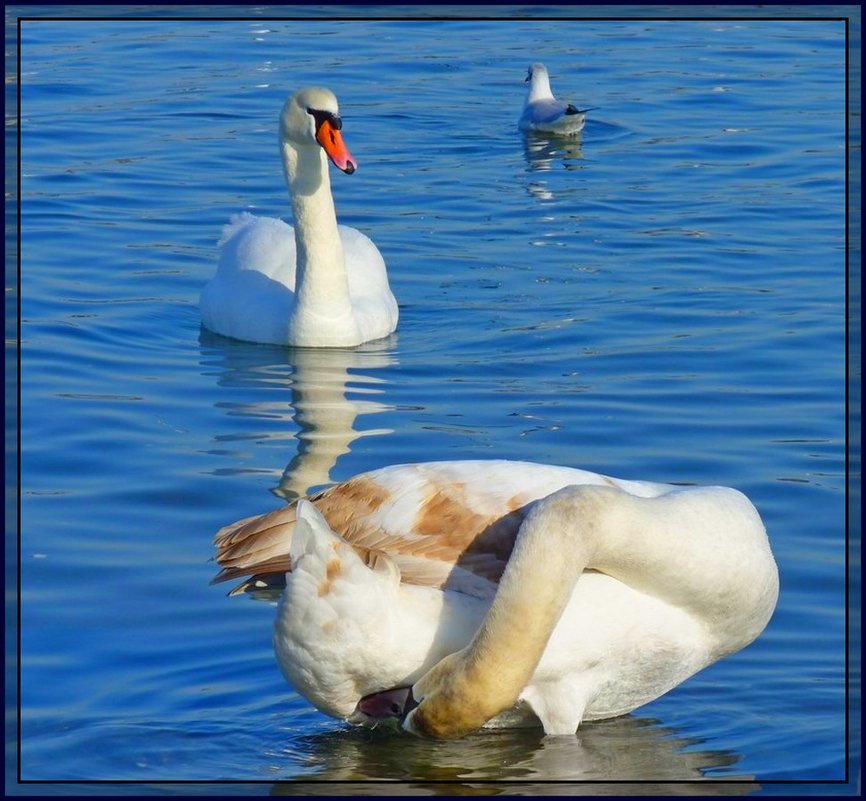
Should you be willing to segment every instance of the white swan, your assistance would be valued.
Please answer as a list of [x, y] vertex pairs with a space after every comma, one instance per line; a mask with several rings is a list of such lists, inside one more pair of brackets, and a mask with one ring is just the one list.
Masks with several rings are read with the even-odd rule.
[[736, 490], [720, 487], [687, 487], [617, 479], [570, 468], [511, 461], [460, 461], [393, 466], [362, 474], [288, 507], [223, 528], [216, 536], [219, 581], [254, 574], [240, 589], [286, 580], [273, 634], [281, 671], [296, 690], [326, 714], [363, 723], [394, 715], [409, 732], [454, 738], [482, 726], [542, 725], [548, 734], [574, 733], [581, 721], [618, 716], [656, 698], [712, 662], [745, 646], [757, 637], [770, 619], [778, 594], [778, 574], [759, 515], [747, 498]]
[[337, 102], [331, 90], [307, 87], [294, 94], [284, 105], [280, 119], [280, 149], [294, 215], [294, 229], [279, 219], [256, 217], [246, 212], [232, 217], [222, 234], [219, 266], [213, 279], [206, 286], [200, 299], [203, 326], [222, 335], [253, 342], [314, 347], [347, 347], [387, 336], [397, 327], [398, 309], [389, 284], [384, 260], [373, 242], [356, 229], [337, 224], [328, 173], [327, 158], [348, 175], [355, 171], [356, 163], [343, 142]]
[[579, 109], [573, 105], [557, 100], [552, 93], [547, 68], [542, 64], [536, 63], [529, 67], [528, 74], [525, 80], [530, 83], [523, 111], [518, 123], [519, 129], [525, 132], [532, 131], [565, 135], [575, 135], [581, 132], [584, 127], [587, 112], [592, 109]]

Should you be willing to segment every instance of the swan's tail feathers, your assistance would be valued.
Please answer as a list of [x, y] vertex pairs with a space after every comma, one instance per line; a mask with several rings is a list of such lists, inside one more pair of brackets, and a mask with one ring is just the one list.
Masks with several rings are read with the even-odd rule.
[[315, 561], [327, 563], [336, 557], [342, 565], [341, 570], [345, 570], [359, 581], [363, 581], [363, 576], [369, 570], [395, 585], [400, 584], [401, 574], [400, 568], [392, 557], [378, 549], [349, 544], [334, 532], [318, 508], [310, 501], [303, 499], [297, 502], [298, 517], [293, 537], [290, 557], [293, 565], [300, 567], [301, 560], [308, 555]]
[[290, 556], [292, 564], [297, 564], [302, 557], [308, 554], [318, 554], [325, 553], [325, 549], [333, 549], [341, 540], [331, 529], [324, 517], [312, 503], [304, 498], [296, 503], [297, 519], [291, 545]]
[[231, 591], [230, 595], [284, 586], [285, 574], [293, 569], [290, 553], [297, 516], [296, 503], [266, 514], [246, 518], [223, 528], [215, 535], [216, 559], [222, 571], [210, 582], [213, 584], [248, 577], [246, 581]]
[[241, 583], [231, 589], [229, 595], [250, 594], [257, 597], [271, 598], [285, 587], [287, 573], [293, 571], [305, 555], [313, 555], [313, 561], [327, 561], [337, 555], [348, 563], [367, 569], [399, 584], [401, 573], [399, 567], [391, 557], [374, 548], [350, 545], [333, 531], [323, 515], [312, 502], [306, 499], [300, 499], [288, 505], [266, 514], [243, 519], [221, 529], [215, 536], [216, 560], [222, 571], [212, 579], [211, 584], [242, 579]]
[[231, 216], [228, 223], [223, 226], [221, 237], [218, 242], [218, 246], [222, 247], [244, 229], [254, 221], [256, 217], [248, 212], [242, 212]]

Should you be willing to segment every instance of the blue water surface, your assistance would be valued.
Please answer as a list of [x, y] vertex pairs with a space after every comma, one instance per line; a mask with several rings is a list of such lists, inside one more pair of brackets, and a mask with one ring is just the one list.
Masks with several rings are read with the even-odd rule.
[[[255, 20], [32, 20], [21, 23], [21, 554], [21, 776], [22, 780], [265, 781], [255, 792], [282, 792], [278, 781], [306, 779], [478, 782], [621, 780], [831, 781], [846, 778], [845, 745], [845, 23], [838, 20], [402, 20], [272, 19], [265, 8]], [[587, 468], [619, 477], [736, 486], [752, 499], [764, 519], [780, 569], [781, 593], [776, 614], [759, 640], [627, 717], [583, 726], [576, 738], [542, 738], [540, 731], [482, 733], [452, 744], [358, 731], [318, 713], [282, 680], [270, 644], [274, 607], [212, 587], [212, 533], [237, 518], [278, 507], [283, 498], [395, 462], [469, 458], [525, 459]], [[200, 329], [197, 296], [215, 268], [220, 227], [237, 211], [290, 216], [276, 144], [276, 119], [287, 94], [309, 83], [330, 86], [339, 97], [347, 143], [361, 166], [354, 176], [331, 175], [340, 220], [371, 235], [385, 257], [402, 318], [395, 336], [357, 350], [307, 351], [232, 342]], [[528, 63], [545, 61], [557, 95], [593, 110], [579, 141], [526, 140], [516, 131]]]

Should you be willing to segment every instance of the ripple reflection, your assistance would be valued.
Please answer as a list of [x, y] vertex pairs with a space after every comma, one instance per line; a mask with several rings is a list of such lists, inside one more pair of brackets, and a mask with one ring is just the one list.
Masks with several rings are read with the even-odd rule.
[[[471, 793], [490, 794], [562, 793], [569, 794], [619, 794], [626, 788], [620, 784], [593, 785], [597, 782], [640, 782], [644, 793], [649, 782], [654, 790], [674, 794], [742, 794], [756, 790], [753, 776], [726, 772], [725, 782], [706, 782], [702, 785], [680, 785], [667, 783], [705, 781], [708, 771], [735, 765], [743, 757], [729, 750], [701, 748], [701, 739], [685, 737], [654, 719], [632, 715], [582, 725], [576, 737], [545, 737], [540, 729], [485, 730], [458, 741], [431, 741], [379, 730], [349, 729], [294, 738], [291, 749], [272, 756], [279, 764], [272, 770], [284, 771], [286, 760], [303, 764], [305, 774], [319, 779], [358, 782], [339, 786], [320, 785], [318, 793], [347, 792], [385, 795], [391, 788], [387, 784], [365, 785], [365, 781], [392, 781], [395, 795], [412, 789], [413, 794]], [[316, 785], [275, 784], [272, 795], [316, 794]], [[427, 787], [424, 782], [448, 783]], [[586, 784], [548, 784], [552, 781], [559, 783], [577, 782]], [[511, 787], [503, 782], [518, 782]]]
[[[385, 380], [369, 373], [397, 363], [387, 339], [354, 349], [324, 349], [290, 348], [254, 344], [224, 338], [202, 329], [200, 343], [209, 349], [203, 359], [209, 368], [218, 367], [217, 380], [222, 387], [262, 387], [271, 390], [253, 402], [225, 404], [228, 414], [282, 422], [291, 419], [298, 430], [293, 434], [280, 430], [255, 435], [280, 440], [292, 435], [297, 441], [297, 448], [272, 492], [288, 501], [307, 494], [310, 490], [332, 483], [331, 473], [341, 456], [348, 453], [357, 438], [390, 434], [393, 429], [381, 428], [358, 430], [355, 426], [358, 416], [388, 411], [391, 407], [371, 397], [384, 393]], [[288, 399], [274, 400], [273, 389], [289, 389]]]

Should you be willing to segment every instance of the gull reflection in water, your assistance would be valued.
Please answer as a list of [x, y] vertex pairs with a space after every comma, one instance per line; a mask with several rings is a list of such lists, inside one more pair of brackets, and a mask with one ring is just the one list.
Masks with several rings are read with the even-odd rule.
[[[628, 128], [598, 119], [589, 119], [582, 131], [574, 136], [559, 136], [535, 132], [523, 134], [523, 150], [530, 178], [527, 188], [531, 195], [542, 201], [555, 200], [556, 192], [550, 187], [550, 181], [542, 174], [560, 170], [573, 171], [583, 170], [587, 165], [587, 159], [584, 154], [584, 144], [592, 151], [590, 156], [593, 160], [602, 159], [618, 144], [635, 138], [636, 134]], [[563, 190], [568, 184], [559, 182]]]
[[[353, 349], [293, 348], [255, 344], [224, 338], [202, 329], [200, 343], [212, 349], [206, 356], [209, 367], [213, 367], [216, 353], [220, 370], [219, 385], [242, 387], [257, 386], [268, 391], [256, 402], [227, 404], [229, 413], [280, 421], [293, 421], [297, 432], [282, 430], [267, 433], [265, 437], [279, 441], [294, 437], [297, 447], [273, 492], [287, 501], [305, 495], [312, 489], [332, 483], [331, 471], [357, 438], [392, 433], [392, 429], [380, 428], [357, 430], [354, 425], [359, 416], [387, 411], [390, 407], [372, 397], [384, 392], [384, 380], [364, 372], [395, 364], [392, 337]], [[288, 392], [275, 401], [274, 388]]]
[[[414, 795], [473, 794], [625, 795], [630, 794], [696, 795], [743, 795], [760, 789], [751, 776], [730, 771], [742, 756], [728, 750], [701, 749], [699, 738], [687, 738], [649, 718], [629, 715], [613, 720], [583, 723], [575, 737], [545, 737], [540, 729], [482, 731], [458, 741], [432, 741], [389, 732], [349, 729], [293, 738], [291, 752], [271, 756], [278, 761], [270, 770], [308, 778], [313, 782], [289, 782], [273, 785], [271, 795], [320, 794]], [[723, 781], [706, 780], [707, 772], [726, 767]], [[323, 780], [340, 780], [348, 784], [314, 784]]]
[[[530, 173], [550, 172], [561, 165], [567, 170], [581, 169], [582, 151], [582, 134], [568, 137], [559, 137], [527, 132], [523, 137], [524, 156], [527, 162]], [[538, 176], [535, 180], [528, 180], [527, 189], [528, 193], [540, 201], [550, 201], [556, 198], [547, 181]]]
[[549, 171], [559, 166], [560, 162], [565, 169], [574, 170], [582, 168], [580, 162], [583, 158], [582, 148], [583, 144], [582, 134], [567, 137], [546, 135], [535, 133], [530, 133], [523, 136], [524, 155], [530, 169], [534, 171]]

